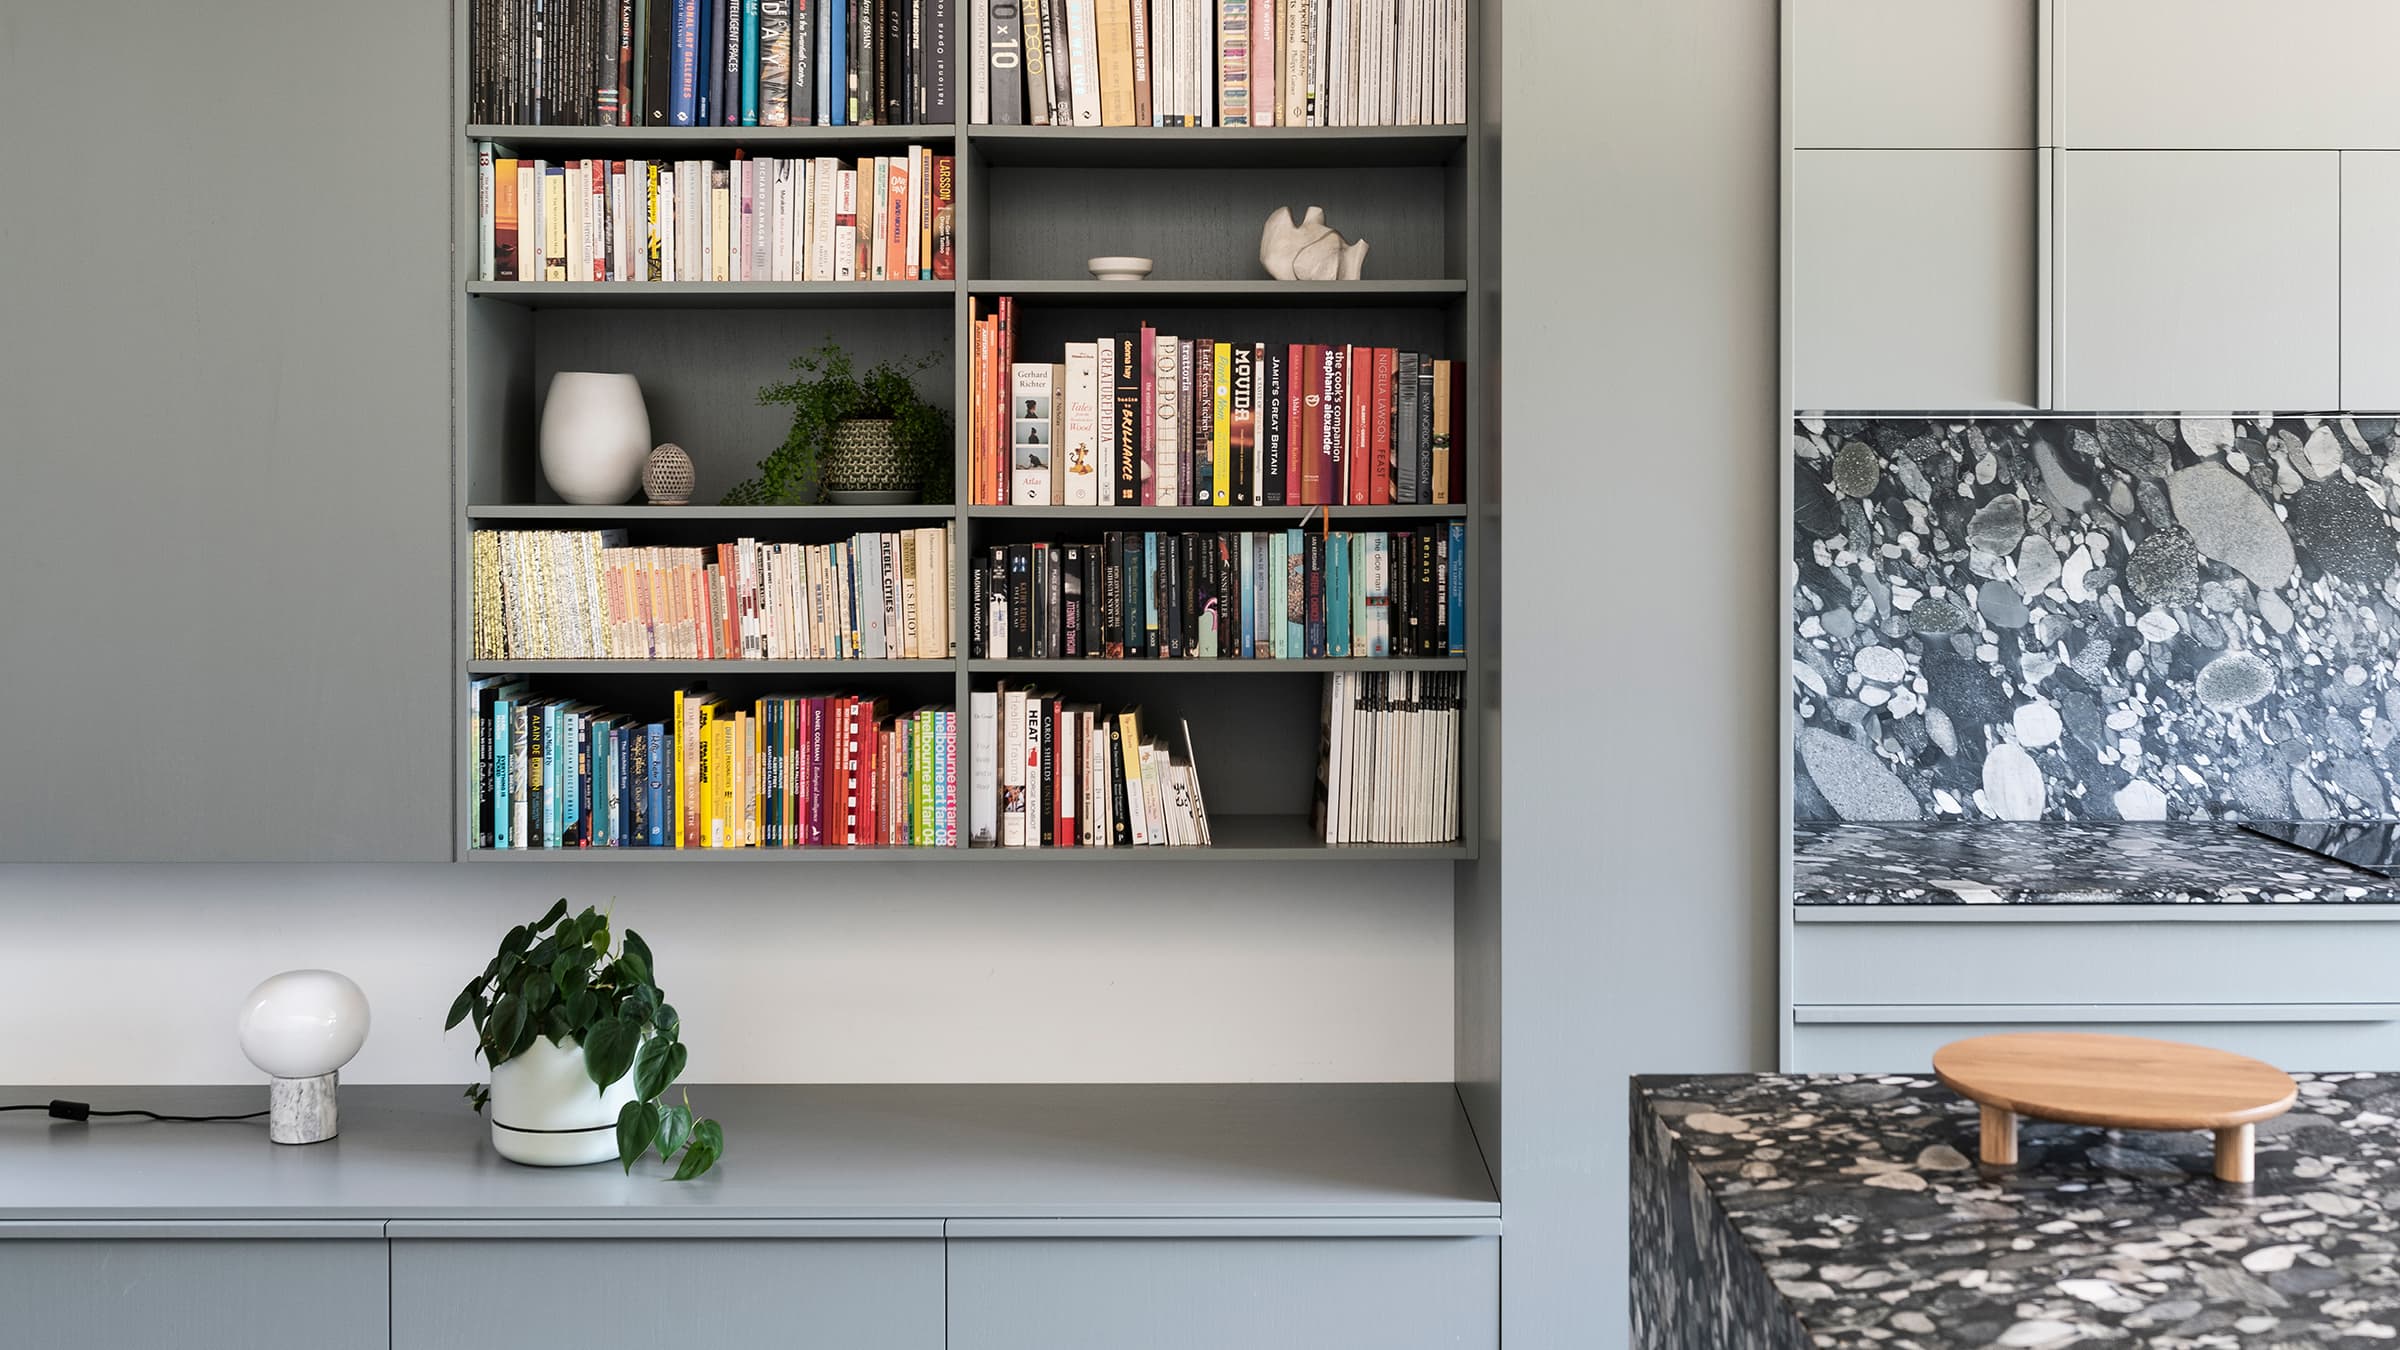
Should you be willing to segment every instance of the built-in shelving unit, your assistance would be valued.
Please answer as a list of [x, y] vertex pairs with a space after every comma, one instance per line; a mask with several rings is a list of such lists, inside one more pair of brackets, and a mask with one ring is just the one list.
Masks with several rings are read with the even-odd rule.
[[[755, 400], [797, 354], [835, 338], [861, 363], [936, 354], [919, 387], [959, 412], [967, 405], [972, 318], [1003, 294], [1017, 299], [1019, 359], [1058, 359], [1059, 345], [1152, 322], [1164, 331], [1240, 339], [1392, 345], [1482, 363], [1482, 313], [1476, 296], [1485, 144], [1466, 127], [1102, 128], [942, 125], [768, 128], [632, 128], [466, 125], [460, 101], [455, 163], [454, 440], [458, 678], [521, 673], [547, 688], [653, 716], [672, 689], [703, 681], [735, 698], [794, 691], [889, 693], [895, 709], [936, 702], [966, 711], [970, 691], [1019, 682], [1113, 707], [1138, 704], [1172, 738], [1189, 722], [1216, 841], [1210, 848], [482, 851], [471, 848], [471, 793], [458, 793], [453, 844], [461, 859], [775, 862], [827, 858], [1337, 861], [1474, 858], [1479, 820], [1480, 717], [1462, 716], [1461, 840], [1429, 846], [1325, 847], [1310, 830], [1325, 674], [1355, 670], [1463, 672], [1469, 711], [1480, 706], [1485, 654], [1418, 660], [1000, 661], [969, 657], [968, 558], [994, 542], [1097, 540], [1105, 530], [1393, 529], [1468, 522], [1467, 633], [1480, 633], [1483, 473], [1469, 465], [1466, 502], [1424, 506], [1063, 508], [953, 505], [746, 508], [712, 505], [782, 438], [788, 422]], [[485, 141], [503, 155], [546, 157], [862, 156], [918, 144], [955, 158], [957, 278], [915, 282], [567, 283], [481, 281], [477, 276], [475, 151]], [[862, 530], [950, 526], [957, 654], [939, 661], [471, 661], [471, 533], [478, 529], [615, 529], [639, 543], [708, 544], [740, 537], [825, 543]], [[552, 500], [534, 462], [540, 400], [551, 374], [563, 369], [632, 371], [642, 382], [656, 440], [678, 442], [694, 458], [700, 482], [690, 507], [570, 506]], [[1370, 241], [1365, 280], [1289, 284], [1264, 278], [1256, 260], [1259, 230], [1274, 207], [1322, 205], [1335, 228]], [[1134, 284], [1090, 280], [1084, 259], [1123, 252], [1156, 258], [1154, 275]], [[1485, 441], [1484, 381], [1471, 377], [1466, 411], [1470, 457]], [[969, 429], [958, 415], [957, 477], [967, 478]]]

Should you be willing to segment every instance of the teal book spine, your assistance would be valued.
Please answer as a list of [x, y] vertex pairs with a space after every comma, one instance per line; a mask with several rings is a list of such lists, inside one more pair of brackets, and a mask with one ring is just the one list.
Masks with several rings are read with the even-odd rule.
[[1305, 655], [1305, 578], [1306, 538], [1304, 529], [1293, 528], [1286, 531], [1284, 553], [1285, 574], [1283, 579], [1285, 626], [1284, 650], [1278, 654], [1297, 660]]
[[740, 109], [742, 126], [759, 126], [760, 100], [760, 0], [740, 0], [742, 49]]
[[1326, 652], [1329, 657], [1344, 658], [1351, 656], [1351, 614], [1349, 600], [1349, 580], [1350, 534], [1336, 531], [1327, 540], [1325, 567]]
[[514, 700], [503, 697], [495, 701], [492, 725], [494, 730], [488, 750], [492, 757], [493, 795], [494, 806], [492, 847], [497, 850], [511, 848], [512, 802], [512, 786], [509, 772], [511, 737], [509, 730], [513, 723]]

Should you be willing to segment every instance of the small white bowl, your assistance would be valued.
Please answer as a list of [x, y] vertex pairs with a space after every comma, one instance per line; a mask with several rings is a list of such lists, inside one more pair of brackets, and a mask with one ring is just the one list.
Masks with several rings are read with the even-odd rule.
[[1153, 259], [1141, 257], [1097, 257], [1087, 260], [1087, 268], [1097, 280], [1130, 282], [1144, 279], [1153, 268]]

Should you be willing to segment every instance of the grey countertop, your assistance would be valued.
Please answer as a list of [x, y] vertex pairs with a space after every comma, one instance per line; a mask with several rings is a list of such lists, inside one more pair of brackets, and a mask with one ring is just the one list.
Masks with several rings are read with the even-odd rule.
[[1958, 1347], [2302, 1347], [2385, 1344], [2400, 1335], [2400, 1076], [2300, 1073], [2298, 1105], [2258, 1127], [2255, 1185], [2217, 1182], [2208, 1134], [2123, 1132], [2028, 1121], [2020, 1127], [2020, 1166], [2002, 1170], [1977, 1164], [1977, 1109], [1927, 1077], [1912, 1075], [1738, 1075], [1637, 1078], [1632, 1109], [1636, 1325], [1721, 1332], [1659, 1343], [1953, 1350]]
[[[526, 1168], [500, 1159], [456, 1086], [346, 1086], [340, 1090], [340, 1137], [316, 1146], [277, 1146], [266, 1140], [263, 1120], [235, 1123], [55, 1122], [38, 1112], [0, 1114], [0, 1223], [112, 1220], [1017, 1219], [1133, 1218], [1384, 1219], [1497, 1217], [1497, 1197], [1452, 1085], [1414, 1084], [691, 1086], [694, 1109], [724, 1123], [728, 1152], [714, 1172], [692, 1183], [672, 1183], [654, 1155], [628, 1178], [614, 1162], [573, 1169]], [[263, 1109], [263, 1087], [0, 1088], [0, 1104], [67, 1098], [188, 1115]]]
[[1793, 903], [1803, 906], [1870, 905], [1958, 905], [2400, 903], [2400, 884], [2220, 822], [2135, 823], [2087, 822], [1799, 823], [1793, 829]]

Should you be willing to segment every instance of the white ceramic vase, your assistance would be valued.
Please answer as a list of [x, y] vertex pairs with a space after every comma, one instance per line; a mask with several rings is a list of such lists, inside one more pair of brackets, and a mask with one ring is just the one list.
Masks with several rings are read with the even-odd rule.
[[545, 479], [564, 502], [581, 505], [619, 505], [629, 500], [638, 488], [651, 445], [650, 426], [639, 383], [632, 374], [562, 371], [554, 374], [544, 403], [539, 434], [539, 459]]
[[572, 1166], [611, 1160], [618, 1156], [615, 1129], [619, 1112], [637, 1096], [632, 1071], [603, 1092], [589, 1078], [582, 1048], [572, 1038], [561, 1045], [537, 1036], [529, 1049], [492, 1070], [489, 1105], [493, 1146], [503, 1157], [519, 1163], [538, 1166]]

